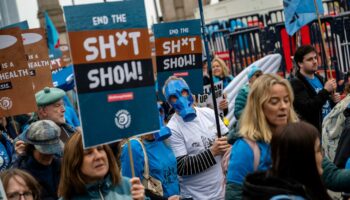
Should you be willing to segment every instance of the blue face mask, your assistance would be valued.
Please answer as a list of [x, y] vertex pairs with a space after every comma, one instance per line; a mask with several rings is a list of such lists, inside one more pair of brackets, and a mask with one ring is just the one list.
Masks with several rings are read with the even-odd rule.
[[[196, 116], [196, 113], [194, 108], [192, 107], [194, 100], [188, 86], [184, 81], [180, 80], [171, 80], [165, 88], [165, 96], [167, 100], [170, 104], [178, 113], [183, 119], [186, 122], [192, 121]], [[177, 98], [176, 102], [172, 102], [170, 101], [170, 97], [175, 97]], [[182, 96], [182, 93], [184, 90], [188, 92], [188, 96]]]
[[156, 141], [162, 141], [170, 137], [171, 135], [171, 130], [166, 126], [165, 126], [163, 122], [165, 117], [164, 111], [160, 104], [158, 103], [159, 116], [160, 130], [160, 131], [154, 134], [154, 137]]

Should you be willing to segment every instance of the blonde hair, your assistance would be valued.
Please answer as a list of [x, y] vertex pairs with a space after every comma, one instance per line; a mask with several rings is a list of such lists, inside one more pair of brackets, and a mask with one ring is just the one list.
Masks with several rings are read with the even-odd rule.
[[229, 75], [228, 68], [226, 64], [223, 60], [218, 57], [214, 57], [212, 61], [212, 67], [214, 63], [214, 62], [218, 62], [222, 70], [223, 76], [224, 77], [230, 76]]
[[273, 74], [264, 74], [257, 79], [253, 84], [248, 96], [247, 103], [240, 120], [240, 134], [244, 137], [251, 140], [255, 141], [260, 140], [269, 143], [272, 137], [272, 132], [268, 123], [265, 115], [263, 111], [263, 104], [268, 101], [271, 97], [271, 91], [272, 86], [277, 84], [285, 86], [289, 97], [290, 105], [290, 109], [288, 117], [288, 122], [295, 122], [299, 120], [294, 110], [293, 105], [294, 97], [291, 86], [287, 80]]

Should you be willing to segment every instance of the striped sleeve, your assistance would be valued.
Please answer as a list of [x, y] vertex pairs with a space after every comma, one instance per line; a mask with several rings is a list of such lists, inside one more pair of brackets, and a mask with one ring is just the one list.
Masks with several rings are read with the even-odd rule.
[[182, 176], [186, 176], [200, 173], [207, 169], [216, 164], [216, 161], [209, 148], [207, 150], [199, 154], [190, 156], [188, 155], [181, 156], [176, 158], [177, 160], [177, 169], [178, 175]]

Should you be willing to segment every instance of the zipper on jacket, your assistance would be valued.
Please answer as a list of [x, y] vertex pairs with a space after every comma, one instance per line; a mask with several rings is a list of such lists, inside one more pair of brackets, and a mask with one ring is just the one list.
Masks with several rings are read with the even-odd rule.
[[101, 189], [101, 185], [100, 183], [98, 187], [99, 189], [99, 193], [101, 200], [104, 200], [103, 193], [102, 195]]

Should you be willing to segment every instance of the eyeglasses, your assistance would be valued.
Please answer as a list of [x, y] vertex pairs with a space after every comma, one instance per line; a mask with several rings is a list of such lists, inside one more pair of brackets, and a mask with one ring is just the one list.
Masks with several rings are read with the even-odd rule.
[[20, 200], [23, 195], [24, 199], [29, 200], [29, 199], [33, 199], [33, 196], [32, 192], [28, 191], [26, 191], [22, 193], [17, 192], [9, 193], [7, 194], [8, 200]]

